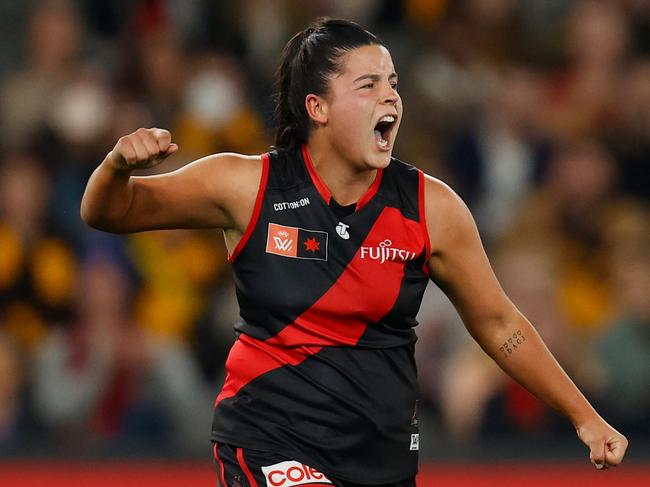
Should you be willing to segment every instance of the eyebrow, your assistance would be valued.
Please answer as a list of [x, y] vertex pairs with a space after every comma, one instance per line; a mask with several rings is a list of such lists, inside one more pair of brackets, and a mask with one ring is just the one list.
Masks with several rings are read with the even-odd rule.
[[[377, 74], [365, 74], [361, 76], [360, 76], [353, 81], [355, 83], [360, 82], [358, 81], [369, 79], [367, 80], [376, 81], [374, 82], [382, 80], [381, 79], [381, 75]], [[393, 80], [398, 78], [398, 77], [397, 73], [393, 72], [388, 76], [389, 80]]]

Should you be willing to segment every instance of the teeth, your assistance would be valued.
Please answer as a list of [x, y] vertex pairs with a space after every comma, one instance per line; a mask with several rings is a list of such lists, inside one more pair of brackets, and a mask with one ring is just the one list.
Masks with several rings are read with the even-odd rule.
[[377, 142], [380, 147], [385, 147], [388, 145], [388, 141], [383, 138], [380, 131], [379, 130], [375, 130], [374, 132]]
[[[389, 145], [388, 137], [385, 139], [382, 132], [379, 128], [375, 128], [374, 133], [378, 146], [382, 149], [386, 149]], [[391, 123], [395, 122], [396, 118], [394, 115], [384, 115], [378, 122], [378, 124], [383, 123]], [[388, 127], [383, 127], [386, 128]], [[391, 132], [386, 132], [389, 133]]]

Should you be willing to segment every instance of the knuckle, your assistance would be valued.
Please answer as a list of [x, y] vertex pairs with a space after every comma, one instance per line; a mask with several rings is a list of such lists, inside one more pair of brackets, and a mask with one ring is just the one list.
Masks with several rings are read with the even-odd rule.
[[162, 141], [167, 142], [171, 140], [171, 133], [168, 131], [164, 129], [159, 129], [156, 133], [158, 140]]

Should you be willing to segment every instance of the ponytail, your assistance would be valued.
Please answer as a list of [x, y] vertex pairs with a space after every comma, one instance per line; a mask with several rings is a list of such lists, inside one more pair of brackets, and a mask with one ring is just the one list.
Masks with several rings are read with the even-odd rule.
[[277, 126], [275, 147], [279, 149], [288, 149], [295, 148], [296, 145], [300, 145], [299, 141], [305, 137], [301, 132], [301, 125], [298, 121], [301, 114], [296, 112], [295, 108], [291, 106], [290, 96], [293, 66], [303, 43], [306, 31], [295, 34], [292, 38], [285, 46], [282, 53], [281, 62], [276, 74], [276, 102], [275, 115]]

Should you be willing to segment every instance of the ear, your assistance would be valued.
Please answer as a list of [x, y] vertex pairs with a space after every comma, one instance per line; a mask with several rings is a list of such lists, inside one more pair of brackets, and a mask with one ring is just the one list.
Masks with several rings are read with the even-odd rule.
[[322, 125], [326, 124], [328, 120], [328, 106], [327, 102], [323, 97], [313, 94], [307, 94], [305, 101], [305, 108], [310, 119], [317, 124]]

